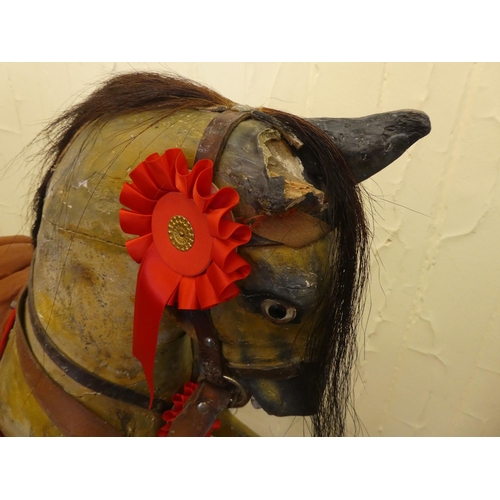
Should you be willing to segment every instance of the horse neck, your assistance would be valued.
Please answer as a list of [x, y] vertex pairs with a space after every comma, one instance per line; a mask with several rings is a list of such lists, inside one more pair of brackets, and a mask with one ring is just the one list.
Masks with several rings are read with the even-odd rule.
[[[26, 328], [35, 354], [51, 377], [77, 398], [85, 397], [92, 390], [93, 398], [87, 404], [111, 422], [121, 414], [119, 425], [126, 425], [125, 434], [154, 435], [161, 423], [161, 411], [148, 412], [149, 392], [141, 365], [132, 353], [133, 295], [130, 285], [135, 270], [128, 269], [130, 260], [121, 249], [115, 248], [103, 258], [101, 244], [90, 243], [83, 235], [72, 235], [70, 242], [65, 234], [59, 233], [56, 246], [52, 238], [39, 240], [29, 288]], [[169, 310], [165, 310], [160, 327], [155, 365], [155, 402], [169, 402], [173, 394], [180, 391], [185, 383], [191, 379], [193, 360], [191, 340]], [[77, 366], [84, 373], [142, 396], [142, 403], [136, 404], [113, 400], [107, 395], [101, 397], [87, 381], [87, 376], [73, 376], [71, 371], [65, 368], [68, 364]]]

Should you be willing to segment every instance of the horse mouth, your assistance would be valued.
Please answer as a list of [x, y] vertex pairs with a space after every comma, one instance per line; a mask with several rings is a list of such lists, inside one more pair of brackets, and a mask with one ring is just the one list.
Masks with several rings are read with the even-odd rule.
[[308, 416], [317, 413], [319, 404], [319, 398], [310, 390], [311, 384], [311, 380], [307, 373], [302, 373], [298, 376], [285, 379], [239, 379], [242, 384], [249, 390], [252, 395], [252, 406], [255, 408], [262, 408], [267, 414], [281, 417], [288, 416]]

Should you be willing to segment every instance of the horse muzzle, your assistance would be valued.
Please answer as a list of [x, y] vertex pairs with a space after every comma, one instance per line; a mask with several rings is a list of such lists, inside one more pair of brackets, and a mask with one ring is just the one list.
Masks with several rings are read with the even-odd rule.
[[319, 405], [319, 399], [318, 391], [311, 390], [313, 378], [312, 365], [304, 365], [297, 376], [289, 378], [239, 378], [240, 383], [249, 391], [260, 406], [268, 414], [281, 417], [284, 416], [307, 416], [317, 413]]

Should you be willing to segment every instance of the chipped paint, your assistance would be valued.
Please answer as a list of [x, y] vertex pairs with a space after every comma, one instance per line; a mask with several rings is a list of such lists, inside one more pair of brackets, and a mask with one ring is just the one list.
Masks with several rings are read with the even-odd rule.
[[[431, 117], [433, 132], [377, 176], [362, 185], [373, 196], [370, 203], [373, 213], [372, 280], [364, 319], [360, 333], [359, 375], [355, 390], [357, 412], [363, 424], [365, 436], [500, 436], [500, 262], [498, 258], [500, 214], [500, 154], [498, 147], [500, 116], [500, 64], [390, 63], [351, 64], [305, 63], [265, 63], [221, 64], [169, 63], [167, 68], [210, 85], [233, 100], [254, 106], [266, 105], [307, 117], [352, 117], [405, 108], [424, 110]], [[130, 70], [126, 63], [108, 64], [0, 64], [0, 176], [0, 235], [28, 231], [22, 209], [29, 201], [29, 181], [36, 172], [36, 165], [10, 161], [34, 138], [45, 122], [71, 102], [71, 97], [112, 71]], [[262, 410], [246, 408], [236, 412], [262, 435], [301, 435], [308, 432], [307, 420], [267, 418]], [[139, 68], [163, 71], [166, 65], [146, 65]], [[304, 181], [291, 164], [289, 175]]]
[[258, 135], [258, 142], [263, 154], [266, 170], [269, 178], [284, 177], [284, 189], [285, 197], [288, 202], [287, 209], [289, 209], [302, 201], [307, 193], [311, 193], [315, 195], [321, 205], [323, 203], [324, 193], [314, 187], [304, 179], [304, 168], [299, 158], [291, 154], [290, 151], [284, 142], [280, 140], [281, 136], [279, 132], [273, 129], [266, 129]]

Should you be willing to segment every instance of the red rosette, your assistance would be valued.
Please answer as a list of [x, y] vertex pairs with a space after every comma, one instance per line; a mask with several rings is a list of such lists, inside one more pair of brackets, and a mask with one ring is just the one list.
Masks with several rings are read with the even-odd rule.
[[125, 183], [120, 195], [120, 202], [130, 210], [120, 209], [120, 226], [125, 233], [139, 236], [126, 242], [128, 254], [140, 265], [137, 281], [134, 317], [133, 354], [142, 364], [149, 387], [152, 403], [154, 390], [153, 371], [160, 320], [166, 305], [188, 310], [206, 309], [234, 298], [239, 292], [236, 281], [246, 278], [250, 272], [250, 265], [236, 253], [237, 247], [248, 242], [252, 236], [249, 226], [232, 221], [231, 211], [239, 202], [239, 196], [233, 188], [225, 187], [219, 190], [213, 186], [213, 162], [207, 159], [199, 160], [190, 171], [185, 157], [181, 149], [170, 149], [160, 156], [156, 153], [150, 156], [130, 173], [131, 184]]

